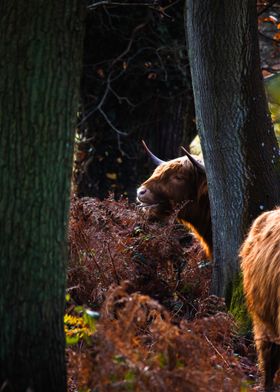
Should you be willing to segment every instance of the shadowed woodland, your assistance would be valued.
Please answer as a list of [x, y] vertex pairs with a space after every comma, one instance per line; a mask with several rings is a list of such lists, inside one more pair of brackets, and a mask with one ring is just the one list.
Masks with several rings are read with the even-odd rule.
[[[270, 373], [278, 358], [278, 340], [272, 341], [271, 366], [261, 362], [244, 298], [238, 251], [253, 221], [262, 213], [280, 206], [280, 1], [246, 0], [231, 2], [200, 0], [166, 0], [128, 1], [90, 0], [32, 1], [24, 6], [12, 0], [4, 0], [0, 5], [0, 67], [2, 74], [0, 85], [0, 219], [0, 317], [2, 324], [0, 335], [0, 392], [120, 392], [271, 391], [280, 389], [280, 370]], [[163, 164], [178, 157], [165, 173], [154, 177], [160, 184], [152, 198], [146, 181], [154, 172], [153, 153]], [[204, 199], [209, 224], [204, 232], [199, 225]], [[173, 182], [171, 173], [176, 165], [183, 166], [186, 184], [181, 185], [183, 169]], [[279, 309], [270, 306], [266, 312], [275, 327]], [[205, 252], [206, 231], [211, 239], [211, 251]], [[195, 204], [202, 183], [203, 202]], [[171, 197], [181, 186], [183, 197]], [[274, 378], [274, 386], [265, 384], [268, 376]], [[162, 189], [168, 189], [162, 202]], [[143, 139], [152, 153], [143, 147]], [[266, 275], [275, 273], [266, 267]], [[275, 255], [280, 246], [275, 242]], [[264, 296], [270, 298], [275, 290]]]
[[[100, 313], [101, 319], [94, 322], [93, 342], [89, 345], [82, 343], [68, 349], [70, 391], [78, 387], [93, 390], [167, 391], [173, 389], [180, 391], [217, 391], [263, 390], [260, 384], [253, 338], [250, 333], [241, 334], [238, 324], [227, 310], [224, 300], [211, 294], [212, 263], [208, 260], [199, 242], [176, 221], [176, 211], [166, 223], [149, 222], [141, 210], [123, 200], [116, 201], [112, 198], [126, 193], [133, 202], [136, 186], [153, 170], [140, 141], [144, 138], [161, 159], [171, 159], [183, 153], [179, 145], [190, 146], [195, 153], [200, 153], [200, 146], [192, 141], [197, 133], [189, 67], [185, 66], [187, 58], [183, 25], [183, 2], [173, 4], [167, 2], [161, 13], [148, 9], [137, 9], [124, 30], [124, 22], [132, 10], [121, 7], [101, 10], [88, 18], [85, 42], [85, 64], [82, 86], [85, 107], [78, 130], [79, 137], [74, 177], [78, 196], [91, 195], [102, 198], [112, 192], [110, 198], [103, 201], [87, 198], [73, 199], [70, 218], [70, 261], [68, 275], [68, 288], [71, 298], [68, 309], [73, 312], [73, 304], [86, 304]], [[279, 64], [277, 37], [277, 29], [271, 15], [277, 14], [279, 6], [264, 8], [265, 4], [259, 4], [259, 28], [263, 73], [268, 76], [277, 71]], [[117, 130], [108, 131], [108, 119], [100, 114], [91, 117], [91, 111], [97, 111], [101, 102]], [[93, 36], [102, 33], [102, 44], [109, 36], [108, 53], [95, 46]], [[101, 86], [99, 100], [96, 94], [96, 85]], [[119, 30], [126, 39], [120, 42]], [[277, 129], [277, 115], [273, 115], [275, 120]], [[112, 41], [112, 30], [116, 35]], [[71, 328], [66, 333], [71, 334]]]

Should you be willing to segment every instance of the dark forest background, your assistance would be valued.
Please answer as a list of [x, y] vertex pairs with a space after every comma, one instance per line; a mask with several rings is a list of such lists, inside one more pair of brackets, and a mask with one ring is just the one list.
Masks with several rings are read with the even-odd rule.
[[[158, 2], [97, 2], [90, 7], [91, 11], [87, 14], [81, 89], [81, 102], [76, 137], [76, 148], [74, 172], [75, 191], [78, 196], [92, 196], [104, 199], [111, 191], [116, 198], [126, 195], [132, 202], [135, 198], [135, 190], [152, 169], [152, 165], [145, 154], [141, 142], [143, 138], [155, 154], [166, 160], [182, 155], [181, 145], [188, 148], [197, 134], [193, 96], [184, 27], [184, 0], [163, 0]], [[259, 34], [263, 71], [264, 75], [272, 75], [280, 69], [279, 60], [279, 22], [280, 6], [276, 1], [268, 3], [259, 1]], [[271, 100], [275, 99], [274, 91], [272, 86]], [[196, 147], [194, 153], [201, 151]], [[277, 104], [274, 110], [280, 110]]]

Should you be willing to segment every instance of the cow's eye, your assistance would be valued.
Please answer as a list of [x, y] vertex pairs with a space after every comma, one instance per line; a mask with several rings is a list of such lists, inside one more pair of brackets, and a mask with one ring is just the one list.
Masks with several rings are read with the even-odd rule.
[[184, 179], [184, 177], [179, 175], [175, 176], [175, 179], [179, 181], [183, 181]]

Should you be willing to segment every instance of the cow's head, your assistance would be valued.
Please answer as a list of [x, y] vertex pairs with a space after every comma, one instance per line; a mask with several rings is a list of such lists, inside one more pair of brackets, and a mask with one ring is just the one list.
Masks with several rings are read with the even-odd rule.
[[204, 248], [207, 256], [211, 258], [213, 244], [212, 243], [212, 230], [210, 208], [206, 175], [204, 166], [185, 150], [186, 155], [166, 162], [160, 160], [152, 154], [145, 145], [146, 149], [158, 166], [154, 171], [150, 178], [143, 183], [137, 190], [137, 198], [139, 203], [145, 210], [149, 218], [153, 218], [161, 219], [170, 215], [176, 208], [177, 212], [177, 217], [180, 222], [194, 233]]
[[158, 166], [154, 171], [150, 178], [141, 185], [137, 191], [137, 198], [140, 206], [144, 208], [149, 218], [163, 219], [168, 216], [176, 209], [178, 220], [185, 226], [193, 232], [204, 248], [207, 256], [211, 258], [212, 250], [213, 246], [212, 241], [212, 230], [210, 208], [206, 175], [204, 166], [185, 150], [186, 155], [166, 162], [162, 161], [152, 154], [144, 143], [145, 148]]
[[137, 198], [141, 205], [148, 213], [152, 217], [157, 217], [159, 218], [168, 215], [181, 203], [190, 201], [191, 202], [197, 199], [197, 193], [202, 182], [206, 183], [206, 178], [204, 166], [186, 151], [186, 155], [166, 162], [158, 159], [144, 144], [145, 147], [154, 162], [158, 165], [149, 179], [144, 182], [137, 190]]

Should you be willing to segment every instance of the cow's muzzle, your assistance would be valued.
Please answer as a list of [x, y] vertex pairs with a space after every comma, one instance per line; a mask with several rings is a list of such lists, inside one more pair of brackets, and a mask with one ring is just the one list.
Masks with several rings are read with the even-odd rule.
[[157, 207], [159, 203], [156, 201], [154, 197], [152, 192], [147, 188], [144, 186], [142, 186], [137, 189], [137, 201], [140, 203], [140, 207], [150, 208], [155, 207]]

